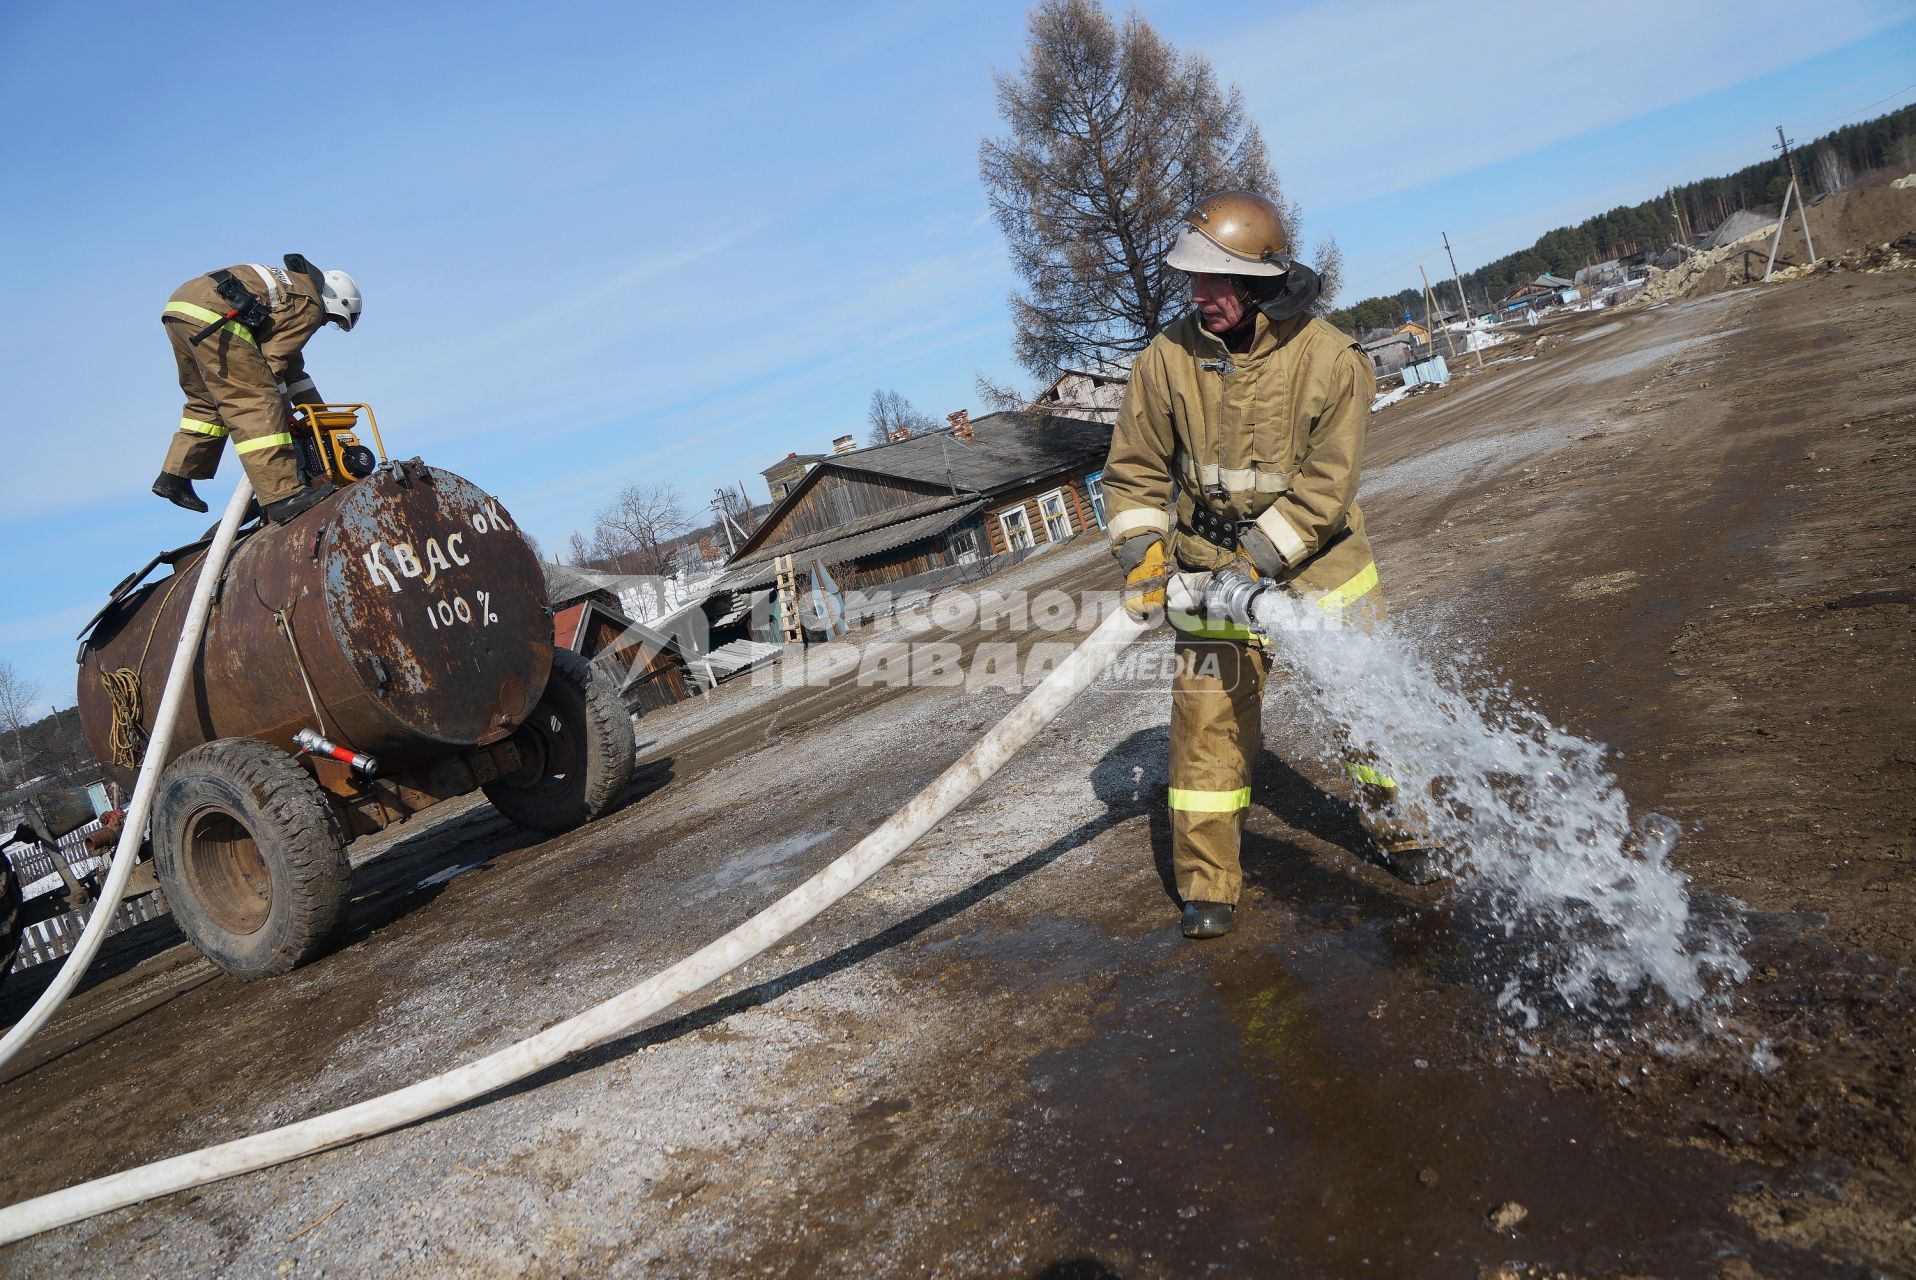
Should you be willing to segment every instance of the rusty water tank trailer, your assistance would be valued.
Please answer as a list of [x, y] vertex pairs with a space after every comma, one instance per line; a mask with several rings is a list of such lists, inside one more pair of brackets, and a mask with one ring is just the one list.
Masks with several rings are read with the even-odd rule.
[[[262, 525], [238, 542], [219, 581], [154, 800], [150, 827], [153, 865], [143, 885], [163, 889], [180, 929], [220, 968], [242, 978], [282, 973], [326, 950], [345, 916], [350, 876], [346, 841], [481, 787], [505, 817], [544, 833], [568, 831], [607, 812], [624, 791], [633, 767], [633, 730], [612, 679], [571, 651], [555, 651], [544, 576], [534, 551], [499, 501], [457, 475], [415, 460], [385, 464], [284, 526]], [[206, 553], [192, 547], [154, 561], [176, 563], [173, 575], [151, 583], [130, 580], [84, 634], [77, 694], [83, 727], [98, 759], [124, 788], [132, 783]], [[375, 776], [296, 741], [312, 733], [377, 762]]]
[[[545, 685], [553, 656], [543, 572], [533, 550], [500, 502], [451, 472], [414, 463], [385, 467], [289, 525], [261, 527], [237, 545], [218, 593], [170, 756], [219, 738], [255, 738], [292, 753], [297, 732], [308, 727], [392, 766], [503, 740], [526, 719]], [[133, 671], [142, 689], [159, 690], [199, 566], [197, 556], [166, 579], [147, 584], [108, 610], [87, 636], [80, 659], [77, 701], [89, 744], [123, 787], [131, 785], [132, 767], [114, 758], [108, 672]], [[154, 696], [142, 705], [143, 728], [150, 728]]]

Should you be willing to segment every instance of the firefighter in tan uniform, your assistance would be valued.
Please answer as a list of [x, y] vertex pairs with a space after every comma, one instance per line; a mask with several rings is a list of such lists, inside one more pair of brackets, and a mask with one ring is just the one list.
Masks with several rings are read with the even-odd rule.
[[[1248, 192], [1224, 192], [1204, 200], [1189, 214], [1166, 263], [1191, 275], [1195, 308], [1159, 333], [1135, 361], [1103, 479], [1113, 547], [1127, 575], [1125, 605], [1139, 615], [1164, 607], [1169, 574], [1215, 570], [1241, 560], [1350, 625], [1372, 626], [1384, 618], [1384, 601], [1356, 495], [1374, 380], [1368, 362], [1344, 334], [1309, 312], [1321, 289], [1316, 273], [1291, 259], [1279, 212], [1272, 202]], [[1186, 937], [1211, 938], [1231, 930], [1242, 881], [1238, 849], [1250, 794], [1252, 760], [1261, 743], [1261, 704], [1269, 660], [1269, 643], [1240, 625], [1172, 609], [1178, 661], [1172, 694], [1170, 782], [1174, 866]], [[1433, 863], [1414, 820], [1396, 808], [1394, 781], [1371, 761], [1353, 756], [1345, 766], [1358, 787], [1363, 822], [1394, 870], [1412, 880], [1429, 879]]]
[[325, 497], [330, 488], [304, 485], [292, 436], [292, 405], [324, 402], [305, 370], [302, 352], [307, 341], [328, 321], [350, 332], [363, 308], [354, 278], [340, 270], [319, 271], [300, 255], [288, 254], [283, 268], [257, 264], [238, 265], [189, 280], [175, 291], [163, 310], [163, 322], [174, 352], [186, 405], [153, 492], [191, 511], [207, 511], [191, 481], [214, 476], [225, 439], [230, 435], [262, 508], [275, 523], [283, 523]]

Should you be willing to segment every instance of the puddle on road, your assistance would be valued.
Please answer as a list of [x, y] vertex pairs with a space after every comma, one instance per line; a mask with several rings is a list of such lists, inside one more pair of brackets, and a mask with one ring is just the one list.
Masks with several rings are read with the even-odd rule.
[[1699, 347], [1707, 346], [1744, 331], [1742, 326], [1710, 332], [1686, 335], [1570, 368], [1564, 375], [1564, 389], [1588, 385], [1651, 371], [1663, 362]]
[[[1478, 1267], [1527, 1262], [1584, 1273], [1712, 1274], [1725, 1257], [1742, 1256], [1781, 1275], [1804, 1260], [1787, 1249], [1757, 1244], [1727, 1205], [1754, 1177], [1703, 1152], [1631, 1138], [1595, 1098], [1557, 1092], [1536, 1076], [1490, 1065], [1470, 1029], [1493, 1017], [1481, 992], [1432, 980], [1425, 950], [1444, 931], [1412, 916], [1328, 930], [1281, 907], [1252, 910], [1234, 937], [1200, 947], [1182, 941], [1170, 923], [1138, 938], [1112, 939], [1080, 921], [1043, 920], [1016, 931], [982, 928], [949, 945], [985, 986], [1082, 991], [1091, 973], [1101, 1005], [1086, 1035], [1027, 1060], [1025, 1097], [1005, 1102], [1010, 1140], [992, 1154], [1035, 1220], [1025, 1275], [1071, 1259], [1127, 1276], [1227, 1274], [1476, 1275]], [[1528, 1212], [1515, 1231], [1492, 1232], [1486, 1215], [1513, 1200]]]
[[795, 865], [795, 860], [805, 852], [838, 834], [840, 828], [835, 826], [824, 830], [798, 834], [747, 848], [725, 859], [709, 870], [688, 881], [684, 887], [684, 895], [698, 901], [708, 901], [737, 890], [778, 888], [808, 872], [808, 867]]
[[1367, 500], [1383, 493], [1405, 490], [1426, 498], [1450, 494], [1468, 483], [1476, 483], [1500, 471], [1508, 471], [1525, 459], [1560, 448], [1585, 427], [1583, 423], [1574, 421], [1563, 425], [1548, 425], [1492, 437], [1464, 440], [1441, 446], [1415, 458], [1393, 463], [1364, 474], [1363, 495]]

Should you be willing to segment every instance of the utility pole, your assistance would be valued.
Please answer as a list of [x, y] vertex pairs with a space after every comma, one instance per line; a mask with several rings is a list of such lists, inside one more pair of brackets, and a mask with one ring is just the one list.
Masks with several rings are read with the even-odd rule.
[[[1420, 275], [1423, 280], [1427, 312], [1427, 325], [1433, 323], [1442, 324], [1441, 320], [1434, 317], [1434, 312], [1437, 308], [1436, 300], [1425, 270], [1420, 263]], [[1454, 360], [1456, 355], [1454, 344], [1447, 326], [1444, 326], [1443, 331], [1450, 358]]]
[[[1470, 327], [1471, 321], [1467, 300], [1461, 278], [1456, 266], [1452, 250], [1446, 232], [1442, 234], [1447, 256], [1453, 269], [1453, 278], [1457, 285], [1466, 323], [1466, 334], [1473, 332]], [[1481, 346], [1475, 347], [1478, 369], [1482, 368], [1484, 364]]]
[[[1778, 149], [1780, 150], [1790, 177], [1791, 187], [1796, 191], [1796, 205], [1804, 232], [1809, 261], [1814, 262], [1816, 258], [1807, 218], [1806, 201], [1798, 181], [1789, 147], [1789, 140], [1785, 137], [1783, 127], [1777, 126], [1779, 140]], [[1779, 221], [1779, 235], [1781, 226]]]
[[736, 546], [732, 534], [732, 519], [729, 509], [729, 494], [721, 487], [717, 492], [712, 505], [720, 519], [720, 523], [728, 541], [728, 554], [736, 555]]

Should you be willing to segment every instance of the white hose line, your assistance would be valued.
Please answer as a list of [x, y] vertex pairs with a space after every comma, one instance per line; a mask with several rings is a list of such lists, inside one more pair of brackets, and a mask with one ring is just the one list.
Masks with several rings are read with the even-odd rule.
[[323, 1115], [88, 1182], [0, 1209], [0, 1243], [10, 1242], [107, 1211], [320, 1152], [421, 1120], [500, 1088], [629, 1031], [654, 1014], [733, 971], [819, 915], [889, 863], [974, 792], [1103, 672], [1148, 627], [1119, 610], [1106, 619], [1078, 648], [967, 753], [877, 829], [797, 889], [698, 952], [628, 990], [535, 1035], [471, 1063], [388, 1094]]
[[249, 480], [242, 475], [203, 560], [167, 677], [108, 874], [93, 911], [77, 943], [54, 980], [25, 1015], [0, 1040], [0, 1067], [13, 1058], [50, 1018], [75, 987], [99, 949], [116, 914], [135, 863], [167, 754], [187, 679], [197, 659], [214, 589], [220, 578], [253, 493]]

